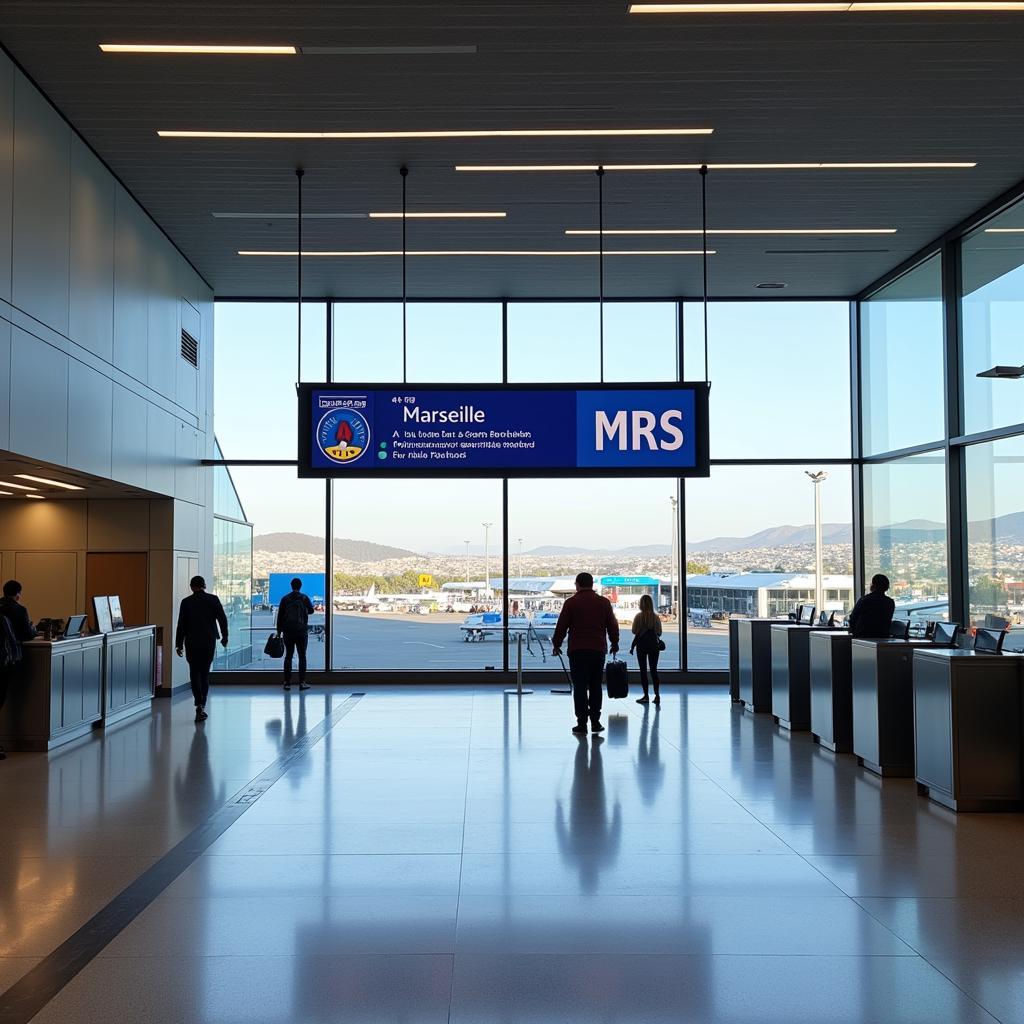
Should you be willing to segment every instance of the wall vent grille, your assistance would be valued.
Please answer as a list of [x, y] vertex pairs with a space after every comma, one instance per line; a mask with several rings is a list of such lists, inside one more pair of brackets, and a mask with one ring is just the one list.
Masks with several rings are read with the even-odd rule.
[[181, 332], [181, 356], [192, 366], [198, 368], [198, 341], [184, 329]]

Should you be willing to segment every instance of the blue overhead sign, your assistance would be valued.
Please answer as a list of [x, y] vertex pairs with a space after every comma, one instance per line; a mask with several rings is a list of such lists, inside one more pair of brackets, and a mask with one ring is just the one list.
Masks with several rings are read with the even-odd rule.
[[504, 385], [467, 387], [437, 386], [303, 384], [300, 388], [299, 475], [328, 477], [417, 476], [621, 476], [626, 475], [699, 476], [708, 474], [707, 383], [680, 383], [657, 385], [589, 385], [549, 387]]

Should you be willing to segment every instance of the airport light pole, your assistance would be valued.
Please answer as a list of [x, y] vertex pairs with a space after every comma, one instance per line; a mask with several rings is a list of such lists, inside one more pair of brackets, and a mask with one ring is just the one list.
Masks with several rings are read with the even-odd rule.
[[466, 583], [470, 583], [470, 547], [471, 541], [467, 539], [464, 542], [466, 546]]
[[489, 530], [493, 523], [486, 522], [482, 524], [485, 530], [485, 555], [484, 578], [484, 592], [485, 598], [490, 598], [489, 573]]
[[828, 473], [824, 471], [813, 472], [805, 471], [805, 473], [814, 484], [815, 514], [815, 605], [819, 617], [823, 609], [823, 550], [821, 508], [821, 484], [828, 478]]
[[678, 553], [677, 547], [678, 541], [677, 514], [678, 500], [676, 496], [670, 496], [671, 516], [671, 542], [670, 549], [671, 553], [670, 574], [670, 599], [671, 611], [678, 615], [676, 591], [676, 577]]

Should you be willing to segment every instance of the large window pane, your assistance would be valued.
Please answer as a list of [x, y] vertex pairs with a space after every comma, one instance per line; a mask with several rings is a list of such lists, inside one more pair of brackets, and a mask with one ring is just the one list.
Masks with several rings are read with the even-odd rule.
[[340, 302], [332, 304], [333, 338], [332, 371], [334, 381], [360, 383], [401, 383], [403, 370], [402, 351], [402, 305], [395, 302]]
[[[709, 478], [688, 480], [685, 486], [687, 603], [690, 622], [688, 633], [688, 667], [693, 670], [725, 670], [728, 666], [728, 618], [734, 615], [748, 617], [784, 615], [797, 604], [815, 604], [814, 486], [805, 473], [822, 469], [810, 463], [806, 466], [716, 466]], [[821, 489], [822, 509], [824, 610], [845, 613], [853, 605], [851, 474], [846, 466], [831, 466]]]
[[1024, 584], [1024, 434], [1013, 438], [968, 447], [966, 451], [967, 484], [968, 562], [970, 621], [973, 625], [1000, 628], [1009, 624], [1014, 630], [1014, 637], [1006, 643], [1018, 650], [1024, 641]]
[[888, 575], [892, 585], [890, 593], [897, 605], [896, 616], [916, 623], [949, 618], [948, 590], [946, 508], [946, 463], [944, 450], [880, 464], [864, 466], [864, 513], [865, 575], [868, 580], [876, 573]]
[[[710, 438], [711, 458], [769, 458], [844, 457], [850, 456], [849, 304], [845, 302], [764, 302], [713, 302], [709, 306]], [[703, 311], [700, 303], [684, 303], [684, 378], [696, 381], [704, 377]]]
[[[214, 390], [215, 432], [226, 459], [295, 459], [297, 454], [296, 413], [297, 330], [295, 302], [217, 302], [215, 308]], [[321, 381], [326, 373], [326, 306], [322, 303], [303, 303], [302, 380]]]
[[678, 315], [676, 303], [656, 302], [610, 302], [604, 306], [604, 381], [645, 382], [673, 381], [678, 379]]
[[977, 374], [997, 365], [1021, 365], [1024, 361], [1024, 346], [1021, 339], [1021, 324], [1024, 320], [1024, 234], [1000, 231], [1007, 228], [1024, 229], [1024, 204], [1019, 203], [964, 240], [962, 252], [962, 290], [963, 378], [965, 432], [972, 433], [1024, 422], [1024, 403], [1021, 385], [1011, 380], [978, 378]]
[[346, 480], [334, 481], [334, 669], [377, 669], [444, 672], [503, 668], [502, 597], [502, 488], [499, 480]]
[[944, 360], [941, 257], [937, 254], [860, 304], [864, 444], [867, 454], [876, 454], [942, 439], [944, 435]]
[[240, 502], [252, 527], [251, 623], [242, 627], [251, 638], [251, 660], [246, 663], [232, 663], [223, 667], [281, 673], [282, 663], [268, 658], [262, 653], [268, 634], [274, 630], [276, 603], [287, 590], [291, 577], [300, 576], [305, 580], [304, 590], [318, 608], [310, 623], [312, 627], [308, 648], [309, 669], [324, 669], [325, 529], [326, 505], [325, 486], [322, 481], [297, 479], [295, 467], [258, 467], [236, 466], [231, 468], [231, 476]]
[[508, 380], [514, 383], [573, 382], [596, 381], [600, 379], [599, 316], [597, 302], [572, 302], [508, 303]]
[[[622, 649], [624, 657], [629, 647], [629, 626], [637, 611], [640, 595], [649, 593], [664, 614], [666, 651], [661, 654], [660, 668], [679, 668], [678, 628], [670, 611], [675, 514], [671, 503], [678, 493], [675, 481], [665, 479], [583, 480], [515, 480], [509, 481], [510, 597], [517, 602], [520, 612], [535, 624], [524, 650], [524, 668], [561, 670], [559, 663], [551, 658], [550, 638], [555, 614], [574, 589], [573, 579], [579, 571], [591, 572], [599, 589], [612, 601], [624, 631]], [[635, 658], [629, 658], [633, 671], [637, 668]]]
[[502, 378], [502, 312], [500, 303], [409, 303], [407, 313], [407, 381], [421, 383], [476, 382], [500, 382]]

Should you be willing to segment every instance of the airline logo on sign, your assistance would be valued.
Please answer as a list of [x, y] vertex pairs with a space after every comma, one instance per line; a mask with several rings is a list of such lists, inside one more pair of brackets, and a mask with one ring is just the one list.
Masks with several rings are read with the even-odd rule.
[[695, 405], [693, 392], [684, 390], [644, 391], [602, 391], [580, 391], [577, 400], [577, 462], [580, 467], [687, 467], [693, 465], [695, 454]]

